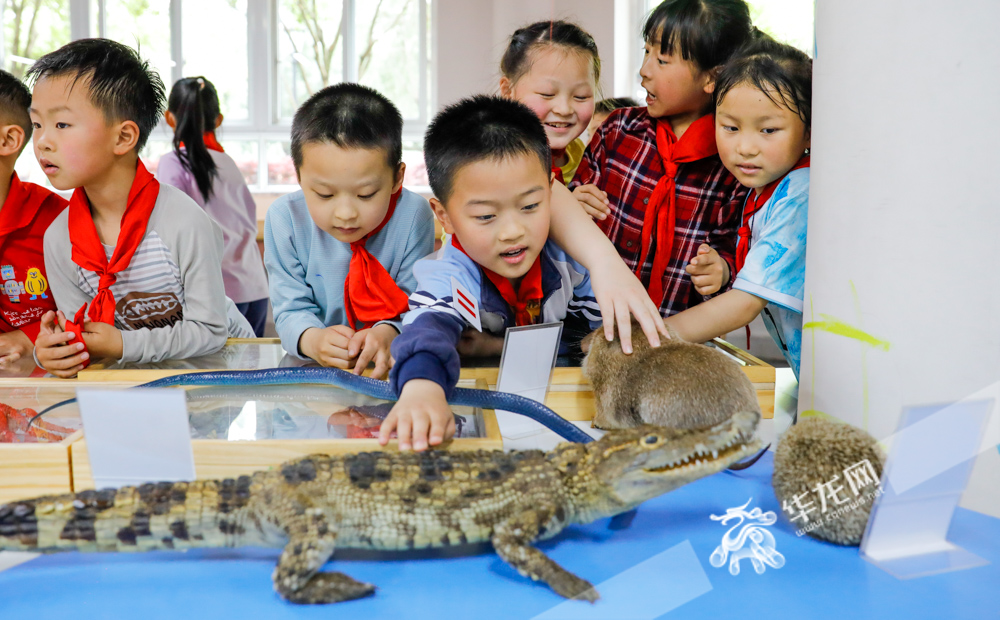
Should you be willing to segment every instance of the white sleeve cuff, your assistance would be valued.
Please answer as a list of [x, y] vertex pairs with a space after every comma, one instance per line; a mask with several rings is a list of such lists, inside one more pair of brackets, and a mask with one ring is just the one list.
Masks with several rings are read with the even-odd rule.
[[804, 306], [802, 299], [773, 290], [748, 281], [737, 276], [732, 288], [746, 292], [801, 314]]

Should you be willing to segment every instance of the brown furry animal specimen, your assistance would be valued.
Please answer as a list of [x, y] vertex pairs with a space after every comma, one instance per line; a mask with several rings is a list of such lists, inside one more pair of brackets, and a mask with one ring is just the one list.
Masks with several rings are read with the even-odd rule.
[[[773, 479], [774, 490], [786, 517], [812, 537], [843, 545], [860, 545], [882, 472], [884, 457], [874, 438], [866, 432], [845, 423], [819, 418], [806, 418], [790, 428], [782, 437], [775, 452]], [[867, 460], [874, 472], [869, 484], [860, 485], [856, 480], [857, 496], [851, 489], [845, 470]], [[822, 511], [821, 492], [826, 496], [826, 512]], [[801, 516], [802, 506], [812, 510], [806, 514], [807, 520]], [[817, 486], [829, 484], [824, 490], [818, 491]]]
[[755, 389], [739, 365], [719, 351], [709, 347], [684, 341], [671, 331], [671, 339], [661, 339], [661, 347], [651, 348], [637, 322], [633, 321], [632, 332], [633, 354], [623, 354], [617, 335], [610, 343], [604, 338], [602, 328], [584, 338], [591, 346], [583, 364], [583, 372], [593, 386], [595, 398], [594, 427], [602, 429], [630, 428], [644, 423], [680, 429], [690, 429], [711, 426], [728, 420], [734, 413], [744, 411], [761, 412]]

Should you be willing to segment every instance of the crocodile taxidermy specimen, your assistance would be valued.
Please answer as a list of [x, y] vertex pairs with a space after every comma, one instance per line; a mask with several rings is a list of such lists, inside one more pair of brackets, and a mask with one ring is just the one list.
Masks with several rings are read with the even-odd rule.
[[531, 544], [551, 537], [570, 525], [626, 512], [642, 502], [719, 471], [756, 451], [761, 443], [754, 437], [759, 414], [749, 411], [708, 429], [676, 430], [649, 425], [608, 432], [602, 439], [588, 444], [563, 443], [551, 451], [379, 452], [339, 456], [315, 455], [285, 463], [279, 469], [222, 481], [166, 482], [25, 500], [0, 506], [0, 549], [36, 551], [135, 551], [252, 545], [285, 547], [272, 577], [276, 591], [293, 603], [330, 603], [372, 595], [374, 587], [341, 573], [319, 572], [337, 548], [384, 550], [420, 549], [490, 541], [498, 554], [522, 574], [546, 583], [561, 596], [595, 601], [599, 596], [590, 583], [566, 571]]

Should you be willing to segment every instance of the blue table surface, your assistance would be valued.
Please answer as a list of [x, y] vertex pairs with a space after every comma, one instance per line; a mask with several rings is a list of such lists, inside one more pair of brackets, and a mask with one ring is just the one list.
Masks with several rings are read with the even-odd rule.
[[[645, 503], [627, 528], [606, 519], [584, 526], [575, 526], [538, 546], [567, 569], [600, 586], [603, 599], [594, 605], [561, 599], [544, 585], [520, 576], [487, 548], [460, 554], [354, 555], [328, 563], [325, 570], [338, 570], [379, 587], [374, 597], [330, 606], [296, 606], [283, 602], [272, 590], [270, 578], [279, 550], [250, 548], [128, 554], [58, 554], [45, 556], [0, 573], [0, 618], [320, 618], [536, 618], [768, 618], [996, 618], [1000, 612], [1000, 520], [961, 508], [956, 514], [949, 540], [991, 562], [979, 568], [901, 581], [860, 558], [856, 547], [842, 547], [795, 535], [797, 528], [782, 516], [770, 483], [773, 462], [769, 454], [756, 466], [739, 474], [721, 473]], [[786, 564], [757, 574], [745, 559], [737, 576], [708, 562], [729, 527], [709, 518], [751, 500], [751, 506], [778, 513], [778, 522], [768, 528]]]

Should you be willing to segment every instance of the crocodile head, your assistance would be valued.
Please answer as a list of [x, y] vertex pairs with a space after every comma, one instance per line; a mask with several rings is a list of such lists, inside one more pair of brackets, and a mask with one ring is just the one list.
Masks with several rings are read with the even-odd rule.
[[569, 477], [569, 484], [574, 488], [574, 495], [582, 500], [580, 508], [592, 518], [623, 512], [647, 500], [724, 469], [733, 463], [752, 455], [761, 448], [761, 443], [754, 435], [760, 416], [757, 412], [740, 412], [725, 422], [708, 428], [684, 430], [648, 425], [608, 432], [601, 440], [580, 446], [565, 448], [556, 462]]

